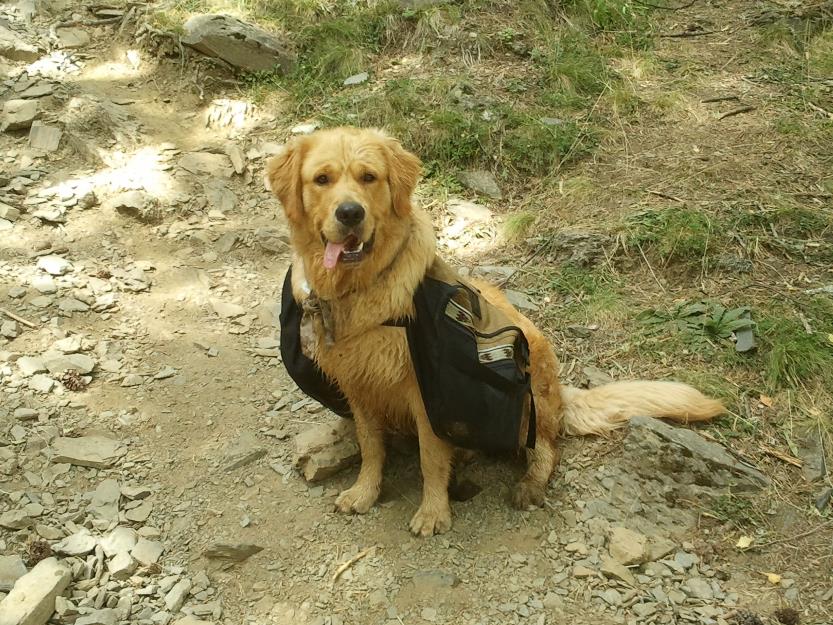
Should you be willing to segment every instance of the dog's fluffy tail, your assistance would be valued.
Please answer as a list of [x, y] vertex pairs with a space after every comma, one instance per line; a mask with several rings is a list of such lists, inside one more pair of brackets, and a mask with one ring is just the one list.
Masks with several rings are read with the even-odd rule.
[[685, 423], [708, 420], [724, 412], [725, 408], [721, 402], [709, 398], [690, 386], [681, 383], [665, 381], [624, 381], [607, 384], [587, 390], [564, 386], [561, 390], [564, 407], [564, 432], [569, 435], [603, 434], [623, 426], [634, 416], [644, 416], [666, 418]]

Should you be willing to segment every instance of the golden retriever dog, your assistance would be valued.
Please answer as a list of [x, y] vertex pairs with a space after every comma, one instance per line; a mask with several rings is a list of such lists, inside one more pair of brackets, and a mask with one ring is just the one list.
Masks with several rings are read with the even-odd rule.
[[[385, 431], [412, 430], [418, 437], [423, 489], [421, 504], [411, 520], [410, 529], [416, 535], [427, 536], [448, 531], [453, 523], [448, 491], [455, 448], [434, 434], [425, 411], [403, 328], [382, 325], [385, 321], [413, 315], [413, 295], [436, 256], [435, 234], [429, 214], [412, 204], [412, 194], [422, 172], [419, 158], [405, 150], [397, 140], [376, 129], [334, 128], [291, 139], [280, 153], [268, 162], [264, 181], [281, 202], [290, 228], [293, 294], [299, 303], [312, 291], [331, 308], [331, 337], [317, 336], [311, 353], [322, 371], [340, 387], [353, 411], [362, 464], [355, 484], [337, 497], [335, 508], [346, 513], [366, 513], [379, 497], [385, 458]], [[665, 417], [684, 422], [707, 420], [725, 411], [722, 405], [689, 386], [673, 382], [625, 381], [586, 390], [559, 385], [559, 361], [545, 336], [492, 285], [471, 281], [491, 303], [503, 310], [524, 333], [529, 344], [531, 383], [537, 410], [535, 449], [527, 449], [528, 468], [513, 494], [513, 503], [520, 509], [543, 505], [546, 488], [557, 461], [557, 440], [560, 435], [602, 434], [618, 427], [635, 415]], [[523, 421], [518, 447], [523, 449], [529, 418]]]

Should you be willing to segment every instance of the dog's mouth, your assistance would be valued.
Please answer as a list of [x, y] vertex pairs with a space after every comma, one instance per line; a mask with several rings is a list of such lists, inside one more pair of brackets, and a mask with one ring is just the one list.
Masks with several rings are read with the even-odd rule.
[[335, 268], [338, 263], [353, 264], [360, 262], [372, 249], [375, 237], [375, 231], [368, 241], [361, 241], [356, 235], [352, 234], [348, 235], [342, 242], [336, 242], [330, 241], [322, 234], [322, 239], [325, 244], [325, 248], [323, 264], [326, 269], [331, 270]]

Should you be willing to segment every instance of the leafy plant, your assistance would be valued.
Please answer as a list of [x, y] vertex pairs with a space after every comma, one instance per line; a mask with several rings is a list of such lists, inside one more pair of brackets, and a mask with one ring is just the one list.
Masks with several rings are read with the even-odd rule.
[[669, 312], [658, 310], [648, 310], [638, 315], [637, 320], [651, 327], [653, 332], [658, 332], [663, 327], [669, 326], [674, 330], [685, 334], [694, 340], [709, 340], [715, 342], [730, 339], [735, 332], [746, 329], [754, 329], [755, 323], [748, 315], [749, 307], [738, 307], [729, 309], [718, 303], [706, 301], [699, 302], [680, 304]]

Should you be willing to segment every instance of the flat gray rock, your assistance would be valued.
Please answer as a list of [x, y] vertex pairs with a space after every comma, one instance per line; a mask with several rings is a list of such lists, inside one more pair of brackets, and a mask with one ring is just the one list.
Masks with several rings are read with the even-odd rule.
[[0, 24], [0, 55], [13, 61], [34, 62], [40, 57], [40, 53], [37, 47], [23, 40], [19, 34]]
[[143, 565], [148, 566], [157, 562], [164, 550], [164, 545], [158, 542], [149, 540], [145, 538], [141, 537], [136, 544], [131, 550], [130, 555]]
[[12, 530], [24, 529], [30, 526], [34, 523], [34, 519], [24, 510], [11, 510], [0, 514], [0, 527]]
[[34, 149], [52, 152], [58, 149], [63, 132], [59, 127], [46, 125], [36, 121], [32, 123], [29, 135], [29, 146]]
[[18, 579], [12, 591], [0, 603], [0, 625], [44, 625], [55, 610], [55, 598], [64, 591], [72, 578], [70, 567], [52, 557], [43, 560], [25, 575]]
[[347, 78], [343, 82], [343, 86], [353, 86], [361, 84], [365, 82], [370, 78], [368, 72], [361, 72], [361, 73], [353, 75]]
[[88, 512], [98, 519], [109, 521], [117, 521], [119, 517], [119, 502], [121, 494], [119, 483], [113, 479], [106, 479], [101, 482], [93, 493], [91, 501], [87, 508]]
[[207, 152], [190, 152], [183, 155], [178, 162], [179, 167], [193, 174], [198, 175], [206, 174], [223, 178], [230, 178], [234, 171], [234, 168], [228, 156], [224, 154], [218, 154]]
[[35, 357], [25, 356], [17, 359], [17, 365], [21, 372], [25, 376], [30, 376], [39, 373], [43, 373], [47, 371], [46, 366], [42, 359]]
[[323, 480], [358, 462], [361, 457], [355, 435], [354, 423], [347, 419], [338, 418], [329, 422], [315, 425], [298, 434], [295, 438], [295, 455], [294, 462], [306, 480], [312, 482]]
[[108, 563], [108, 570], [112, 578], [119, 580], [126, 580], [135, 572], [138, 566], [138, 562], [127, 552], [119, 552]]
[[245, 314], [247, 311], [243, 306], [211, 298], [210, 303], [215, 313], [220, 317], [226, 319], [231, 319], [239, 317]]
[[96, 610], [75, 620], [75, 625], [116, 625], [119, 620], [118, 615], [115, 609], [107, 608]]
[[464, 186], [480, 194], [495, 199], [502, 199], [502, 192], [498, 184], [496, 179], [492, 173], [484, 170], [472, 170], [458, 173], [457, 177]]
[[6, 131], [23, 130], [30, 128], [35, 120], [40, 114], [38, 102], [35, 100], [29, 100], [17, 99], [15, 100], [9, 100], [4, 103], [2, 113], [2, 121], [0, 121], [0, 130]]
[[62, 276], [72, 271], [73, 267], [71, 262], [57, 255], [46, 255], [39, 258], [37, 264], [38, 268], [53, 276]]
[[27, 573], [27, 569], [21, 557], [16, 555], [0, 555], [0, 591], [7, 592], [13, 588], [17, 580]]
[[539, 309], [538, 305], [531, 301], [528, 296], [524, 293], [510, 289], [505, 289], [504, 294], [512, 305], [521, 310], [536, 311]]
[[28, 389], [45, 394], [51, 392], [56, 383], [55, 380], [43, 374], [36, 374], [29, 379]]
[[0, 201], [0, 218], [13, 222], [19, 218], [21, 213], [19, 209], [4, 203]]
[[69, 556], [80, 556], [85, 555], [91, 552], [95, 549], [97, 542], [96, 538], [91, 535], [88, 530], [84, 529], [65, 538], [52, 547], [56, 553]]
[[667, 458], [677, 463], [684, 462], [688, 471], [699, 476], [697, 482], [720, 486], [731, 486], [758, 489], [769, 485], [769, 479], [754, 467], [735, 458], [722, 446], [707, 440], [691, 429], [672, 426], [660, 420], [647, 417], [636, 417], [631, 420], [626, 445], [637, 445], [648, 453], [647, 457], [661, 463]]
[[260, 442], [254, 432], [244, 431], [231, 443], [224, 454], [225, 470], [230, 471], [247, 465], [265, 456], [268, 451]]
[[73, 27], [71, 28], [59, 28], [55, 31], [58, 41], [59, 47], [67, 49], [75, 49], [84, 47], [90, 43], [90, 36], [82, 29]]
[[236, 561], [243, 561], [263, 550], [263, 547], [254, 544], [246, 543], [216, 543], [205, 550], [203, 554], [206, 558], [213, 559], [220, 559]]
[[112, 557], [120, 553], [129, 553], [136, 545], [138, 541], [138, 535], [136, 531], [131, 528], [123, 527], [118, 527], [101, 539], [100, 543], [104, 552], [107, 557]]
[[54, 463], [66, 463], [95, 468], [107, 468], [113, 465], [123, 454], [124, 450], [119, 441], [99, 436], [87, 436], [75, 438], [59, 437], [53, 441], [51, 450], [52, 456], [50, 460]]
[[491, 220], [492, 216], [492, 211], [486, 207], [476, 203], [465, 200], [457, 199], [452, 199], [447, 202], [447, 208], [449, 212], [457, 218], [470, 223], [487, 222]]
[[57, 358], [51, 359], [46, 362], [46, 367], [50, 374], [57, 375], [69, 370], [74, 370], [83, 375], [91, 373], [95, 367], [96, 363], [95, 359], [84, 354], [68, 354]]
[[204, 54], [222, 59], [233, 66], [248, 71], [277, 71], [284, 74], [295, 68], [297, 58], [287, 38], [279, 34], [271, 33], [227, 15], [211, 14], [192, 15], [185, 23], [182, 42]]

